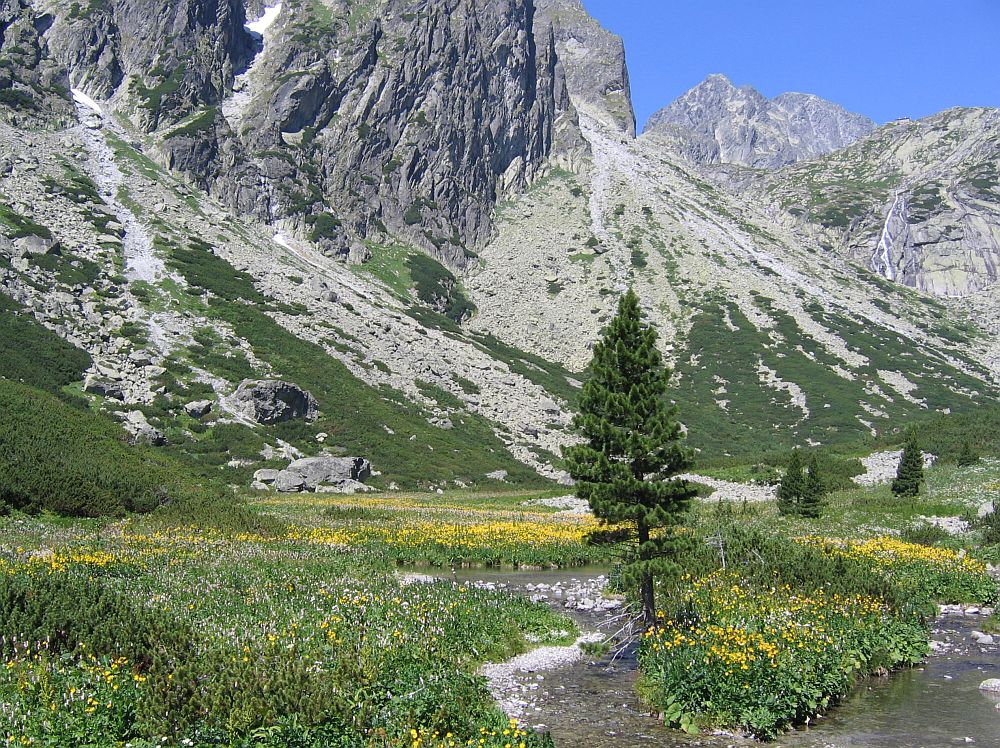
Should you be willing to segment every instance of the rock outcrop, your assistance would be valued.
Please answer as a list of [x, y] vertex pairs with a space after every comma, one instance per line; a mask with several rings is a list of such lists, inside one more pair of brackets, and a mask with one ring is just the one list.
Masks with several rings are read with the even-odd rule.
[[[284, 2], [261, 53], [260, 37], [245, 26], [247, 9], [254, 15], [266, 10], [260, 1], [245, 5], [238, 0], [113, 0], [80, 13], [66, 8], [48, 34], [56, 56], [76, 87], [129, 113], [146, 131], [156, 132], [161, 161], [241, 213], [284, 223], [287, 229], [322, 245], [332, 255], [356, 261], [365, 257], [359, 238], [387, 239], [389, 233], [422, 247], [455, 268], [465, 266], [474, 245], [489, 236], [493, 208], [500, 200], [542, 176], [559, 153], [581, 145], [551, 24], [536, 21], [535, 4], [526, 0], [429, 0], [416, 12], [403, 0], [372, 4]], [[627, 86], [620, 105], [627, 105]]]
[[37, 13], [28, 0], [0, 0], [0, 94], [0, 119], [11, 124], [50, 127], [64, 126], [72, 120], [73, 108], [70, 101], [65, 70], [50, 58], [44, 35], [54, 21], [52, 15]]
[[289, 382], [274, 380], [243, 380], [231, 398], [234, 406], [250, 419], [260, 424], [273, 424], [296, 419], [314, 420], [318, 414], [318, 404], [312, 394]]
[[643, 132], [693, 162], [701, 164], [731, 164], [770, 169], [822, 155], [844, 147], [863, 137], [876, 128], [875, 123], [862, 115], [851, 113], [838, 105], [809, 94], [786, 93], [769, 100], [750, 86], [736, 87], [724, 75], [713, 75], [650, 118]]
[[255, 487], [262, 489], [272, 488], [281, 493], [324, 490], [337, 493], [354, 493], [370, 490], [363, 482], [371, 476], [371, 465], [366, 459], [354, 457], [336, 457], [328, 455], [319, 456], [295, 460], [282, 470], [259, 470], [254, 475]]
[[555, 34], [557, 52], [565, 72], [570, 93], [576, 108], [585, 108], [594, 116], [631, 137], [635, 137], [636, 125], [624, 45], [620, 37], [603, 28], [584, 8], [581, 0], [536, 0], [537, 14], [536, 29], [551, 25]]
[[63, 3], [47, 36], [53, 57], [69, 72], [71, 84], [96, 99], [116, 98], [146, 131], [177, 121], [201, 107], [216, 106], [231, 89], [236, 75], [246, 67], [257, 45], [244, 26], [245, 12], [242, 0], [108, 0], [102, 3]]
[[167, 442], [165, 436], [161, 431], [150, 424], [144, 414], [140, 411], [130, 411], [124, 416], [123, 423], [125, 430], [130, 435], [132, 443], [153, 446], [161, 446]]
[[788, 214], [788, 221], [807, 240], [846, 255], [887, 280], [939, 296], [964, 296], [983, 291], [1000, 279], [1000, 109], [954, 109], [917, 121], [904, 120], [886, 125], [854, 145], [814, 161], [762, 175], [751, 181], [749, 189], [736, 188], [751, 199], [776, 201]]

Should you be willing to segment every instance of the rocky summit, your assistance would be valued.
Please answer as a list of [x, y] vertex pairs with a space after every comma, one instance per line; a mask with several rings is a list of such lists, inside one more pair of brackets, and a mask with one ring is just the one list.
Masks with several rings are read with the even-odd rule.
[[737, 164], [750, 167], [773, 168], [817, 157], [852, 144], [875, 129], [876, 124], [865, 116], [849, 112], [841, 106], [810, 94], [786, 93], [769, 100], [751, 86], [736, 87], [726, 76], [714, 74], [667, 106], [652, 115], [644, 130], [644, 134], [667, 143], [684, 158], [699, 164]]
[[[791, 93], [772, 99], [715, 75], [656, 114], [638, 138], [623, 42], [590, 17], [579, 0], [139, 0], [0, 0], [0, 313], [34, 339], [69, 347], [68, 393], [123, 423], [135, 439], [250, 486], [254, 472], [295, 490], [320, 484], [287, 467], [296, 460], [351, 454], [368, 460], [385, 486], [514, 482], [563, 478], [559, 460], [592, 347], [624, 290], [634, 286], [659, 331], [694, 447], [719, 456], [778, 446], [844, 443], [888, 432], [904, 417], [967, 410], [997, 393], [1000, 358], [1000, 112], [959, 108], [917, 122], [876, 123], [814, 96]], [[333, 480], [357, 489], [364, 473]]]

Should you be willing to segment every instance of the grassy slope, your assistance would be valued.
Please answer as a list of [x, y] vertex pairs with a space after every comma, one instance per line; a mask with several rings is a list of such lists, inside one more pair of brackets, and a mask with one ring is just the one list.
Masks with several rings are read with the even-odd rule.
[[[774, 330], [782, 342], [756, 329], [734, 304], [723, 302], [706, 303], [696, 317], [687, 341], [688, 355], [676, 366], [680, 379], [674, 396], [680, 405], [681, 418], [690, 426], [690, 443], [711, 459], [727, 454], [744, 456], [748, 460], [761, 453], [805, 444], [810, 439], [825, 445], [862, 447], [871, 440], [870, 431], [859, 419], [871, 422], [880, 433], [888, 433], [915, 419], [928, 418], [928, 410], [974, 411], [980, 403], [967, 392], [995, 395], [995, 391], [944, 361], [939, 355], [913, 346], [909, 341], [842, 316], [810, 309], [817, 319], [844, 339], [850, 347], [869, 359], [869, 364], [853, 371], [854, 380], [845, 379], [831, 370], [838, 362], [788, 316], [773, 308], [769, 300], [759, 297], [757, 304], [778, 323]], [[758, 361], [776, 372], [782, 380], [799, 385], [806, 397], [809, 415], [792, 406], [789, 393], [765, 386], [757, 373]], [[899, 371], [916, 386], [910, 396], [926, 403], [927, 409], [904, 399], [878, 378], [878, 370]], [[864, 390], [872, 382], [894, 397], [891, 403], [873, 397]], [[870, 415], [860, 405], [861, 401], [873, 403], [887, 414], [883, 417]], [[726, 393], [714, 394], [720, 385], [712, 376], [727, 380]], [[727, 313], [738, 330], [730, 330], [724, 322]], [[717, 400], [728, 400], [728, 411], [717, 405]]]
[[160, 247], [169, 253], [173, 266], [182, 273], [189, 284], [208, 293], [206, 303], [199, 302], [199, 313], [230, 323], [239, 336], [249, 341], [258, 357], [268, 362], [279, 375], [309, 390], [317, 397], [323, 414], [320, 420], [295, 435], [304, 442], [323, 431], [329, 435], [328, 442], [368, 457], [383, 474], [382, 482], [396, 481], [402, 485], [415, 486], [444, 481], [482, 482], [486, 473], [506, 469], [511, 482], [540, 485], [546, 481], [510, 455], [483, 418], [467, 412], [454, 419], [455, 429], [446, 431], [429, 425], [426, 412], [399, 392], [388, 388], [373, 388], [354, 376], [341, 362], [328, 355], [319, 345], [300, 339], [280, 326], [268, 312], [295, 313], [295, 308], [273, 303], [254, 288], [251, 278], [212, 253], [210, 246], [195, 241], [185, 248], [164, 240]]

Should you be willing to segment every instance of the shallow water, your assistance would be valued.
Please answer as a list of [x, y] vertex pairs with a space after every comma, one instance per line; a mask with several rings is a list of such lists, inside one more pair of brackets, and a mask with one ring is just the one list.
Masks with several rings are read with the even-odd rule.
[[[971, 745], [1000, 748], [1000, 699], [980, 692], [978, 686], [984, 679], [1000, 677], [1000, 646], [981, 647], [972, 643], [970, 633], [982, 620], [976, 616], [950, 615], [937, 620], [931, 639], [945, 643], [946, 651], [931, 655], [924, 665], [882, 678], [867, 680], [848, 698], [811, 726], [788, 733], [769, 745], [796, 748], [942, 748], [946, 746]], [[629, 746], [679, 747], [684, 746], [751, 746], [755, 742], [730, 736], [687, 736], [664, 727], [644, 709], [633, 691], [637, 667], [633, 656], [610, 662], [608, 658], [598, 662], [586, 659], [569, 666], [524, 676], [526, 680], [536, 679], [538, 687], [532, 698], [534, 708], [525, 720], [541, 729], [550, 731], [558, 746], [597, 748]], [[449, 576], [461, 581], [480, 581], [504, 584], [513, 592], [524, 592], [527, 584], [566, 582], [586, 579], [607, 572], [598, 568], [554, 571], [501, 572], [485, 570], [462, 570]], [[570, 613], [584, 630], [597, 628], [601, 617], [575, 611]]]

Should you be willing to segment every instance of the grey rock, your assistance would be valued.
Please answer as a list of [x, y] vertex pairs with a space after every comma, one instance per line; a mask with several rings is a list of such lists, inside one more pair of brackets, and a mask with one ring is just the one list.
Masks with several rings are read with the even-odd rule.
[[987, 679], [979, 685], [980, 690], [990, 693], [1000, 693], [1000, 679]]
[[561, 414], [561, 410], [557, 403], [548, 398], [545, 398], [540, 401], [539, 406], [543, 413], [548, 415], [557, 416]]
[[95, 374], [90, 374], [85, 379], [83, 388], [84, 392], [120, 400], [124, 400], [124, 394], [121, 383], [106, 377]]
[[329, 485], [321, 485], [316, 488], [317, 493], [334, 493], [348, 495], [354, 495], [354, 494], [374, 491], [377, 490], [358, 481], [348, 479], [335, 482]]
[[979, 631], [973, 631], [971, 634], [972, 639], [978, 644], [983, 645], [993, 645], [995, 640], [993, 636]]
[[133, 444], [145, 444], [153, 446], [160, 446], [166, 443], [166, 439], [164, 434], [149, 423], [145, 415], [140, 411], [128, 411], [124, 421], [124, 426], [127, 432], [131, 435]]
[[644, 134], [659, 135], [678, 152], [693, 162], [703, 164], [732, 164], [771, 169], [835, 151], [857, 141], [875, 129], [875, 123], [862, 115], [851, 113], [838, 105], [809, 94], [787, 93], [769, 100], [750, 86], [736, 87], [723, 75], [712, 76], [651, 117], [644, 129]]
[[278, 380], [244, 380], [231, 398], [237, 407], [248, 417], [262, 424], [272, 424], [302, 418], [313, 421], [318, 415], [318, 405], [312, 394], [291, 383]]
[[505, 481], [509, 473], [505, 470], [498, 470], [486, 474], [486, 478], [493, 480], [500, 481]]
[[296, 493], [306, 490], [306, 483], [303, 477], [297, 473], [286, 471], [281, 471], [275, 479], [273, 483], [274, 489], [282, 493]]
[[188, 402], [184, 407], [187, 414], [194, 418], [200, 418], [211, 412], [213, 404], [212, 401], [206, 400]]
[[273, 469], [262, 469], [255, 472], [253, 477], [256, 482], [267, 485], [273, 484], [277, 479], [280, 473], [280, 471]]
[[303, 458], [292, 462], [281, 472], [295, 474], [301, 478], [304, 485], [311, 489], [323, 484], [335, 484], [345, 481], [363, 481], [371, 476], [371, 467], [369, 462], [363, 458], [351, 457], [335, 457], [327, 455], [321, 455], [315, 457]]
[[36, 255], [56, 255], [61, 254], [61, 248], [58, 240], [34, 235], [21, 237], [13, 241], [15, 251], [21, 254], [21, 256]]

